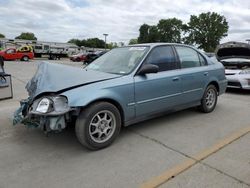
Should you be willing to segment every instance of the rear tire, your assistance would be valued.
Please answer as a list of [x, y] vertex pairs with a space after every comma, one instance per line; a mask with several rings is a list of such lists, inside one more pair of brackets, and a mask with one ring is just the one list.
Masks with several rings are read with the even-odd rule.
[[121, 118], [119, 110], [113, 105], [107, 102], [99, 102], [93, 104], [81, 112], [76, 121], [75, 130], [76, 135], [80, 143], [89, 149], [96, 150], [104, 148], [110, 145], [115, 139], [118, 135], [120, 131], [121, 127]]
[[213, 85], [209, 85], [206, 89], [203, 95], [203, 97], [201, 101], [201, 105], [199, 107], [201, 111], [205, 113], [209, 113], [213, 111], [215, 109], [217, 102], [218, 92], [215, 86]]

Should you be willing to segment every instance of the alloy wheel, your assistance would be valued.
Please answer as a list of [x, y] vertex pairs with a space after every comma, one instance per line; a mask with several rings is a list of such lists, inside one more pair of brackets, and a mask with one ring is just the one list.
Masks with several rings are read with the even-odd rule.
[[211, 89], [208, 90], [206, 95], [205, 102], [208, 108], [212, 108], [214, 106], [216, 99], [216, 91], [215, 90], [211, 88]]
[[91, 138], [94, 142], [101, 143], [103, 143], [110, 139], [114, 133], [116, 128], [116, 122], [115, 115], [111, 112], [107, 110], [104, 110], [99, 112], [94, 115], [90, 122], [89, 130], [89, 134]]

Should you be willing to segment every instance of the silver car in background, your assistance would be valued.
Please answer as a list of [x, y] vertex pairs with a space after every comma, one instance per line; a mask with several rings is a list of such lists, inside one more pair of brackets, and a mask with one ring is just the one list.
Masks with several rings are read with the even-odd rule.
[[225, 67], [225, 71], [226, 77], [228, 81], [228, 88], [237, 88], [241, 89], [250, 90], [250, 45], [245, 43], [235, 42], [230, 42], [222, 44], [217, 48], [216, 53], [216, 57]]

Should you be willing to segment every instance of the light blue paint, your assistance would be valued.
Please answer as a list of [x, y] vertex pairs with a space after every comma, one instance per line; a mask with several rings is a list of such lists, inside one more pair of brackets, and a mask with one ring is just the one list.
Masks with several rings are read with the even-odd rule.
[[[219, 94], [225, 93], [227, 82], [225, 77], [224, 68], [221, 63], [214, 63], [208, 58], [202, 54], [207, 61], [207, 65], [198, 67], [178, 69], [143, 75], [136, 75], [137, 72], [152, 49], [158, 46], [165, 45], [172, 45], [173, 47], [181, 44], [171, 44], [157, 43], [155, 44], [144, 44], [140, 46], [150, 46], [149, 50], [143, 57], [139, 63], [133, 71], [125, 75], [120, 75], [94, 71], [93, 70], [81, 69], [62, 65], [45, 63], [41, 64], [39, 69], [36, 74], [27, 86], [30, 96], [34, 99], [45, 96], [49, 93], [66, 96], [68, 100], [68, 105], [73, 109], [83, 108], [98, 100], [107, 100], [112, 101], [120, 106], [124, 117], [124, 124], [128, 125], [143, 117], [152, 115], [156, 113], [160, 113], [199, 105], [203, 96], [205, 90], [211, 82], [217, 83], [219, 87]], [[197, 51], [195, 48], [191, 48]]]

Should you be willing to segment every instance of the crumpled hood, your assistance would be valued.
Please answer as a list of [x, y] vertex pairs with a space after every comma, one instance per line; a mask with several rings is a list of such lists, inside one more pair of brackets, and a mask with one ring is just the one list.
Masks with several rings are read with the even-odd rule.
[[250, 45], [246, 43], [236, 42], [228, 42], [226, 43], [220, 44], [217, 48], [215, 52], [216, 56], [216, 57], [218, 60], [219, 61], [224, 59], [235, 58], [241, 58], [250, 59]]
[[42, 93], [47, 92], [57, 92], [64, 91], [68, 89], [79, 87], [84, 85], [92, 83], [120, 77], [120, 75], [111, 74], [84, 69], [73, 67], [65, 65], [56, 64], [52, 63], [44, 62], [40, 63], [36, 72], [32, 79], [27, 83], [26, 88], [28, 92], [30, 97], [33, 98]]

